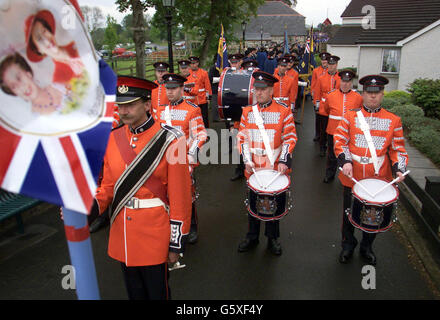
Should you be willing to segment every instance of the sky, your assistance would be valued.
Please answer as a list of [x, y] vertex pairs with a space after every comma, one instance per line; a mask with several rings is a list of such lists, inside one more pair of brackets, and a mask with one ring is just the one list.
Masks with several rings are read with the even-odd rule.
[[[334, 0], [330, 1], [326, 0], [298, 0], [295, 10], [299, 13], [306, 17], [306, 24], [316, 26], [324, 21], [327, 17], [331, 20], [333, 24], [340, 24], [341, 20], [340, 16], [350, 2], [352, 0]], [[120, 13], [118, 10], [114, 0], [78, 0], [80, 5], [96, 6], [101, 8], [105, 16], [109, 14], [119, 22], [121, 22], [123, 17], [128, 13]], [[150, 9], [149, 12], [152, 16], [154, 9]], [[185, 1], [183, 0], [175, 0], [178, 1]]]

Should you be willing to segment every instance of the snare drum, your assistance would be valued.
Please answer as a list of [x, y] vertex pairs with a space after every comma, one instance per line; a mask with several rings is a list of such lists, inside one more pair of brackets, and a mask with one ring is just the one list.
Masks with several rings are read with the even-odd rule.
[[[278, 220], [284, 217], [289, 211], [291, 207], [291, 200], [289, 187], [291, 182], [289, 176], [282, 174], [274, 179], [278, 172], [274, 170], [260, 170], [249, 177], [247, 184], [247, 199], [245, 202], [247, 209], [250, 215], [260, 220], [267, 221], [274, 220]], [[255, 175], [258, 174], [258, 180]]]
[[253, 71], [245, 70], [240, 70], [236, 71], [231, 69], [227, 69], [222, 74], [219, 81], [218, 92], [218, 105], [219, 117], [224, 120], [230, 119], [233, 121], [240, 121], [242, 111], [242, 107], [252, 105], [254, 104], [254, 96], [252, 92], [253, 82], [254, 80], [252, 76]]
[[[355, 184], [352, 190], [352, 204], [351, 208], [348, 212], [348, 218], [353, 226], [367, 233], [375, 233], [384, 232], [391, 228], [395, 219], [395, 211], [397, 206], [397, 202], [399, 194], [397, 187], [393, 185], [390, 185], [377, 195], [374, 198], [366, 192], [357, 184]], [[358, 181], [373, 195], [379, 190], [383, 188], [388, 182], [382, 179], [369, 178]]]

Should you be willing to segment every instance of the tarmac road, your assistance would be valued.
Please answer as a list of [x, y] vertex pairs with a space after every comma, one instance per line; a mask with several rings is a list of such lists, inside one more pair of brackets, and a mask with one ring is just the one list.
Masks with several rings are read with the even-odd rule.
[[[420, 274], [409, 261], [407, 248], [398, 238], [393, 230], [379, 235], [373, 245], [378, 261], [375, 271], [375, 289], [367, 290], [362, 288], [362, 269], [364, 265], [357, 249], [350, 264], [342, 265], [337, 261], [340, 250], [340, 230], [342, 214], [342, 188], [338, 180], [324, 185], [325, 158], [320, 158], [318, 145], [312, 141], [314, 134], [314, 116], [309, 100], [306, 105], [303, 124], [297, 126], [299, 140], [294, 151], [292, 179], [293, 209], [280, 223], [283, 254], [277, 258], [267, 251], [263, 224], [259, 246], [249, 252], [239, 254], [236, 248], [247, 232], [247, 213], [243, 203], [245, 198], [245, 180], [232, 182], [228, 179], [233, 175], [234, 165], [213, 164], [201, 166], [197, 169], [199, 226], [199, 242], [188, 246], [182, 261], [187, 267], [171, 272], [170, 283], [173, 300], [241, 300], [378, 299], [435, 299], [434, 295]], [[5, 244], [26, 243], [21, 251], [8, 258], [0, 261], [0, 299], [76, 299], [75, 291], [61, 289], [62, 266], [70, 264], [62, 223], [59, 219], [57, 208], [53, 208], [28, 220], [26, 224], [37, 226], [34, 238], [30, 235], [13, 240], [4, 235], [0, 240], [0, 254], [6, 248]], [[92, 240], [99, 285], [102, 299], [127, 299], [119, 264], [106, 255], [108, 227], [92, 235]], [[213, 123], [212, 128], [219, 129], [224, 127], [222, 123]], [[360, 240], [360, 231], [355, 233]]]

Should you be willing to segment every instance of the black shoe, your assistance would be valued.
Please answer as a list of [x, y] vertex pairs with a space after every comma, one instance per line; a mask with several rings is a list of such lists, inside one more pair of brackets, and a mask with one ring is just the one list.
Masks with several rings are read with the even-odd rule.
[[244, 177], [244, 173], [242, 169], [235, 169], [235, 174], [230, 179], [231, 181], [235, 181], [240, 179]]
[[325, 183], [329, 183], [334, 180], [335, 176], [326, 177], [328, 176], [326, 176], [323, 181]]
[[352, 257], [353, 253], [353, 250], [351, 250], [343, 249], [340, 254], [339, 257], [339, 262], [343, 264], [345, 264], [349, 262]]
[[316, 142], [320, 139], [319, 136], [318, 137], [314, 137], [313, 140], [315, 142]]
[[238, 249], [239, 252], [244, 252], [248, 251], [253, 248], [257, 246], [259, 244], [259, 240], [257, 239], [252, 240], [248, 238], [246, 238], [239, 244]]
[[109, 224], [109, 219], [106, 217], [101, 215], [95, 219], [89, 227], [89, 232], [92, 233], [93, 233], [106, 226]]
[[324, 151], [322, 148], [320, 151], [320, 155], [319, 153], [320, 157], [325, 157], [326, 156], [326, 152], [324, 148]]
[[377, 262], [376, 257], [374, 253], [371, 248], [366, 248], [368, 249], [360, 249], [360, 254], [365, 261], [369, 264], [372, 265], [376, 265]]
[[189, 233], [187, 242], [190, 244], [195, 244], [198, 240], [198, 235], [197, 231], [190, 231], [190, 233]]
[[278, 256], [282, 254], [282, 250], [280, 242], [276, 239], [272, 238], [269, 238], [268, 241], [268, 250], [273, 254]]

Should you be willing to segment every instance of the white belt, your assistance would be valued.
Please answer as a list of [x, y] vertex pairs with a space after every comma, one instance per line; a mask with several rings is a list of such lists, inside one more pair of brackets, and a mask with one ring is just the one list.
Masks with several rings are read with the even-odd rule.
[[[373, 164], [373, 158], [369, 157], [359, 156], [355, 154], [352, 153], [351, 155], [353, 160], [354, 160], [362, 164]], [[381, 157], [377, 157], [378, 161], [378, 163], [381, 165], [378, 167], [381, 167], [384, 161], [385, 157], [386, 156], [379, 156]]]
[[199, 92], [203, 92], [207, 89], [199, 89]]
[[329, 119], [340, 120], [344, 119], [342, 118], [344, 117], [340, 116], [329, 115]]
[[169, 212], [169, 208], [160, 198], [144, 199], [140, 199], [132, 197], [126, 204], [125, 207], [131, 209], [141, 209], [157, 207], [163, 206], [167, 212], [168, 210]]

